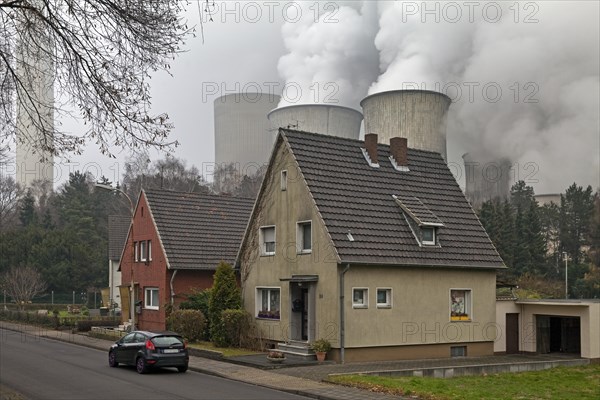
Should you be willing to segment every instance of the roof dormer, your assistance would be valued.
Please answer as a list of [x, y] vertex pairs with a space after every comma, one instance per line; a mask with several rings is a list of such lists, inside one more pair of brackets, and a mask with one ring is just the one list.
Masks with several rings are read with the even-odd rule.
[[392, 195], [394, 199], [404, 212], [405, 217], [412, 231], [420, 246], [439, 246], [438, 229], [444, 226], [443, 222], [416, 197], [412, 196], [400, 196]]

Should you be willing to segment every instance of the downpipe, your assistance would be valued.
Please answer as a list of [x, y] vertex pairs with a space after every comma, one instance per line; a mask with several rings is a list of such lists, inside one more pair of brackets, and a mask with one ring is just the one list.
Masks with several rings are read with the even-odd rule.
[[343, 365], [345, 361], [345, 306], [344, 308], [345, 292], [344, 277], [346, 273], [350, 268], [350, 264], [347, 264], [345, 268], [340, 272], [340, 361]]

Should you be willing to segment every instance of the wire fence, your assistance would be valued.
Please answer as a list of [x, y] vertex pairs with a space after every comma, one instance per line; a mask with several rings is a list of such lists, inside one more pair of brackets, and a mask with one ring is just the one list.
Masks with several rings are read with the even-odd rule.
[[[28, 304], [34, 307], [37, 305], [76, 305], [82, 307], [93, 308], [110, 307], [110, 304], [104, 304], [100, 290], [95, 291], [89, 291], [83, 292], [79, 291], [61, 292], [50, 291], [42, 295], [34, 297]], [[5, 306], [16, 305], [15, 299], [11, 298], [4, 290], [3, 295], [3, 303]]]

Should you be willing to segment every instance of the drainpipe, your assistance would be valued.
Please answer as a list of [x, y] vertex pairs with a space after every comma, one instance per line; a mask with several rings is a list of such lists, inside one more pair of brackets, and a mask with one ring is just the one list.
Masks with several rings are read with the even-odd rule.
[[345, 312], [344, 301], [345, 297], [344, 292], [345, 294], [344, 283], [344, 276], [350, 268], [350, 264], [347, 264], [345, 268], [341, 271], [340, 276], [340, 360], [343, 365], [345, 361]]
[[174, 293], [173, 283], [178, 270], [174, 270], [172, 276], [170, 280], [170, 303], [172, 307], [174, 303], [175, 291]]

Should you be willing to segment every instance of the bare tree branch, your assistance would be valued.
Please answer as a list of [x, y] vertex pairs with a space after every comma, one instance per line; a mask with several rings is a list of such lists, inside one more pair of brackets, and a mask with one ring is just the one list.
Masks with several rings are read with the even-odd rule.
[[[169, 73], [170, 62], [182, 49], [185, 39], [194, 32], [180, 16], [190, 2], [175, 0], [0, 0], [0, 146], [14, 138], [29, 145], [35, 151], [55, 155], [81, 152], [86, 143], [93, 140], [103, 153], [112, 155], [111, 148], [166, 148], [177, 144], [167, 138], [172, 127], [167, 114], [152, 112], [149, 80], [152, 72], [161, 70]], [[85, 123], [86, 131], [77, 133], [65, 132], [54, 118], [77, 117]]]
[[13, 267], [2, 277], [1, 284], [2, 289], [6, 291], [6, 294], [14, 300], [21, 309], [35, 297], [43, 293], [47, 288], [46, 284], [39, 273], [34, 268], [27, 266], [23, 267]]

